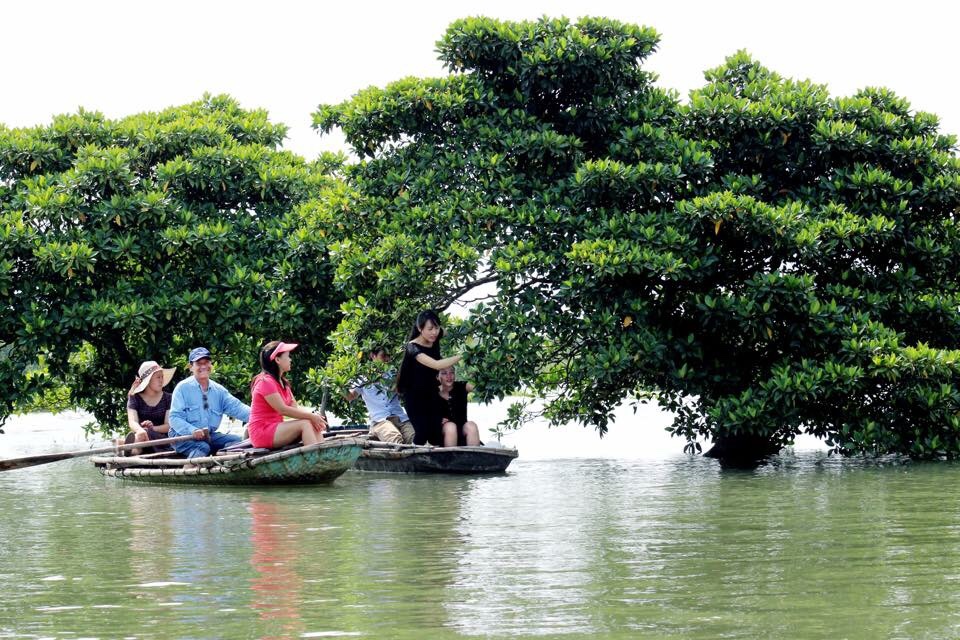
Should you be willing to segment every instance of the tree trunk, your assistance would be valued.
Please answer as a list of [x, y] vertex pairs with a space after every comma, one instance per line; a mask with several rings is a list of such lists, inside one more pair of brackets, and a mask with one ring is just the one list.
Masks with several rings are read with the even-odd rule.
[[720, 460], [721, 466], [733, 468], [754, 468], [760, 465], [764, 459], [779, 452], [780, 447], [767, 438], [756, 435], [728, 435], [717, 437], [714, 441], [713, 445], [703, 456]]

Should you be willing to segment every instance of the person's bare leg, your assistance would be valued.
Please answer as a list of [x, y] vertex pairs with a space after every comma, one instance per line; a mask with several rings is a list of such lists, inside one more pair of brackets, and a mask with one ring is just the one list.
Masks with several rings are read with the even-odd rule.
[[315, 431], [312, 424], [309, 420], [300, 419], [298, 420], [284, 421], [278, 425], [274, 436], [273, 447], [278, 448], [297, 441], [298, 440], [302, 441], [304, 445], [309, 445], [314, 444], [323, 440], [322, 436]]
[[478, 425], [472, 421], [467, 421], [463, 428], [467, 446], [479, 446], [480, 442]]
[[447, 421], [443, 423], [442, 432], [443, 430], [443, 435], [444, 447], [453, 447], [457, 446], [458, 434], [457, 426], [452, 422]]

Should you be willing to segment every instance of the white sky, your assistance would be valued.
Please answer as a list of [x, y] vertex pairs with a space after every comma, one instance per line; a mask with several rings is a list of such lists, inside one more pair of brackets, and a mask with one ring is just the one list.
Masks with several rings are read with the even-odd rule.
[[780, 74], [827, 84], [834, 95], [847, 95], [864, 86], [886, 86], [910, 100], [914, 108], [939, 114], [944, 132], [960, 134], [960, 107], [957, 71], [960, 9], [942, 0], [860, 2], [809, 0], [791, 3], [736, 0], [702, 2], [676, 1], [555, 1], [341, 2], [219, 0], [97, 1], [14, 0], [0, 7], [0, 122], [12, 127], [47, 123], [54, 114], [74, 112], [80, 105], [114, 118], [198, 100], [205, 91], [232, 94], [245, 108], [267, 108], [272, 119], [291, 127], [286, 147], [310, 158], [323, 149], [341, 149], [339, 136], [321, 137], [310, 128], [311, 114], [319, 103], [340, 102], [367, 85], [382, 85], [405, 76], [435, 76], [444, 73], [433, 48], [451, 20], [476, 14], [513, 20], [552, 16], [599, 15], [653, 27], [662, 35], [660, 47], [644, 67], [660, 74], [659, 84], [686, 94], [703, 83], [702, 71], [720, 65], [726, 56], [742, 48]]

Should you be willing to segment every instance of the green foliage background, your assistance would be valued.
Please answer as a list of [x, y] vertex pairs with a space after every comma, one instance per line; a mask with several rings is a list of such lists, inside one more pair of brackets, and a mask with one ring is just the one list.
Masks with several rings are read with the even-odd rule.
[[[179, 367], [177, 379], [186, 375], [186, 353], [196, 345], [207, 345], [215, 354], [216, 376], [243, 397], [255, 364], [258, 344], [273, 338], [301, 341], [300, 367], [321, 367], [326, 359], [325, 334], [333, 328], [339, 300], [331, 288], [332, 268], [327, 268], [327, 202], [336, 202], [340, 183], [330, 176], [342, 159], [330, 156], [311, 163], [278, 149], [287, 128], [270, 123], [264, 111], [245, 111], [228, 96], [207, 96], [196, 103], [114, 121], [90, 111], [57, 117], [50, 125], [27, 129], [0, 129], [0, 291], [8, 302], [0, 318], [0, 380], [6, 392], [0, 400], [0, 415], [30, 405], [52, 389], [67, 387], [71, 404], [93, 412], [100, 430], [110, 432], [125, 424], [124, 396], [142, 360], [151, 359]], [[319, 400], [316, 387], [301, 387], [301, 395]]]

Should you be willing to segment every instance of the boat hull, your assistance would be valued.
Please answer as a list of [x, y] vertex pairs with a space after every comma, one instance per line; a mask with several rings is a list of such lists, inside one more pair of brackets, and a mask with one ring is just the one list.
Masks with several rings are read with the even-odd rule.
[[519, 455], [515, 449], [500, 449], [485, 447], [452, 447], [448, 448], [407, 446], [399, 445], [391, 446], [380, 443], [375, 446], [370, 442], [356, 462], [355, 468], [361, 471], [399, 473], [491, 474], [504, 473], [509, 465]]
[[318, 444], [277, 451], [257, 452], [243, 451], [221, 456], [188, 460], [159, 458], [95, 457], [92, 462], [104, 476], [142, 483], [171, 484], [248, 485], [292, 484], [310, 484], [331, 482], [352, 467], [360, 455], [363, 444], [361, 440], [349, 438], [336, 441], [327, 440]]

